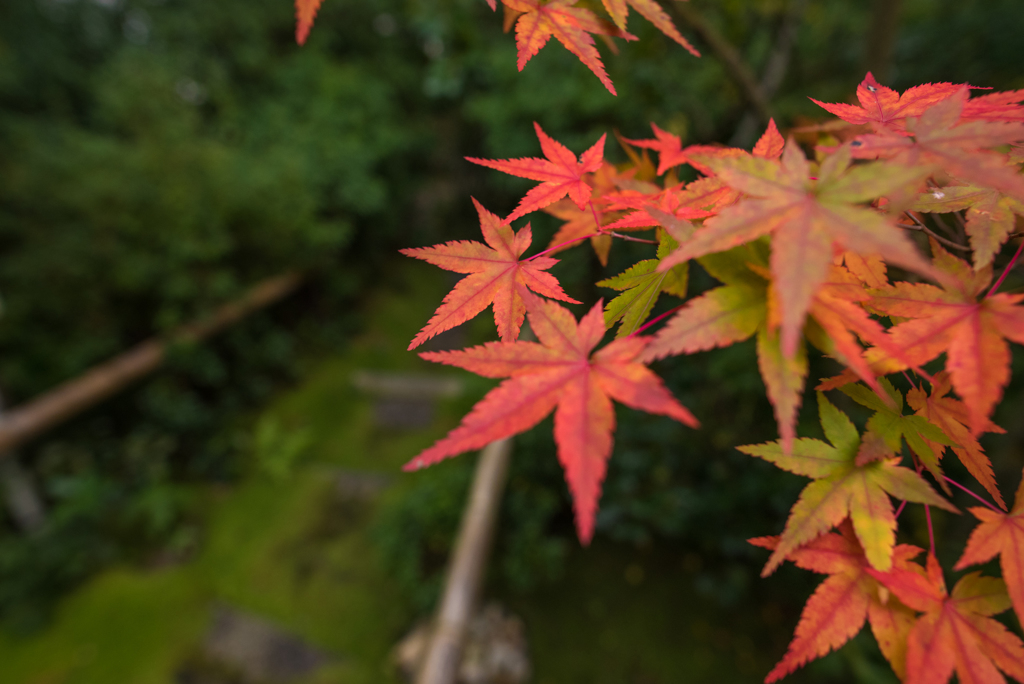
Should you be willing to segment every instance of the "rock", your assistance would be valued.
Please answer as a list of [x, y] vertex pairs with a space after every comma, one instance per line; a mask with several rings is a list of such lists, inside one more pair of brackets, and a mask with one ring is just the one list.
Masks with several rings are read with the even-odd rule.
[[[491, 603], [478, 612], [469, 626], [456, 684], [522, 684], [530, 678], [531, 669], [523, 623], [518, 617], [506, 612], [497, 603]], [[393, 660], [407, 679], [412, 682], [430, 644], [432, 626], [426, 623], [420, 623], [393, 650]]]
[[331, 658], [298, 637], [282, 630], [264, 619], [226, 607], [222, 607], [215, 610], [213, 623], [204, 643], [203, 649], [206, 659], [216, 662], [239, 674], [243, 682], [255, 684], [282, 682], [308, 675], [330, 662]]
[[416, 429], [430, 426], [434, 422], [436, 400], [458, 396], [463, 390], [463, 384], [458, 378], [434, 375], [382, 373], [360, 369], [353, 374], [353, 383], [357, 388], [374, 396], [374, 423], [380, 427], [396, 429]]

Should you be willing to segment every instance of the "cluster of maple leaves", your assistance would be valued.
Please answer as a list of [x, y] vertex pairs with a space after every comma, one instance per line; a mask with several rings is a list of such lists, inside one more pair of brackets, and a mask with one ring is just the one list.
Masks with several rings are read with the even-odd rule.
[[[839, 118], [808, 155], [794, 139], [785, 140], [772, 121], [752, 151], [709, 145], [689, 145], [653, 124], [653, 139], [621, 140], [631, 162], [615, 166], [604, 159], [605, 136], [579, 156], [535, 126], [543, 158], [468, 161], [538, 182], [504, 219], [475, 202], [484, 242], [462, 240], [402, 252], [465, 275], [410, 344], [410, 349], [492, 307], [499, 341], [457, 351], [421, 353], [424, 358], [504, 381], [484, 397], [455, 429], [406, 465], [417, 469], [530, 429], [554, 410], [554, 432], [582, 543], [590, 541], [615, 425], [612, 400], [698, 428], [697, 418], [673, 397], [647, 363], [670, 356], [688, 355], [755, 337], [758, 365], [778, 423], [779, 440], [738, 449], [810, 480], [794, 505], [781, 535], [749, 540], [771, 551], [763, 575], [787, 561], [827, 577], [808, 600], [787, 653], [765, 679], [769, 683], [844, 644], [868, 622], [885, 658], [906, 683], [947, 682], [955, 670], [961, 682], [1003, 683], [1003, 672], [1024, 683], [1024, 642], [991, 617], [1012, 608], [1024, 620], [1024, 482], [1008, 512], [979, 435], [1003, 430], [990, 420], [1010, 377], [1010, 342], [1024, 344], [1024, 295], [998, 291], [1024, 250], [1024, 240], [995, 277], [994, 263], [1024, 217], [1024, 90], [971, 96], [971, 86], [936, 82], [897, 93], [868, 75], [857, 89], [858, 105], [815, 102]], [[614, 93], [592, 36], [634, 38], [625, 31], [629, 6], [696, 55], [654, 0], [604, 0], [610, 23], [570, 0], [504, 0], [507, 27], [515, 22], [519, 69], [554, 35]], [[924, 550], [896, 542], [897, 520], [907, 503], [923, 504], [931, 535], [931, 507], [959, 513], [946, 497], [954, 486], [985, 504], [969, 510], [979, 521], [954, 569], [961, 570], [1000, 557], [1003, 578], [966, 574], [948, 593], [933, 541], [923, 563], [915, 561]], [[576, 319], [560, 302], [575, 304], [548, 270], [558, 262], [551, 255], [589, 241], [603, 265], [616, 238], [656, 243], [655, 255], [597, 284], [621, 293]], [[820, 422], [827, 441], [797, 437], [795, 426], [808, 375], [808, 344], [846, 368], [816, 384]], [[515, 231], [511, 223], [538, 210], [564, 221], [546, 249], [524, 258], [534, 239], [529, 223]], [[872, 412], [862, 431], [827, 398], [826, 391], [840, 391]], [[695, 260], [722, 285], [687, 300], [689, 261]], [[941, 460], [955, 454], [992, 501], [945, 475]], [[304, 41], [321, 0], [297, 0], [299, 42]], [[647, 320], [663, 292], [684, 301], [663, 316]], [[700, 172], [698, 180], [680, 183], [675, 169], [685, 164]], [[895, 372], [911, 383], [906, 396], [886, 378]], [[536, 341], [520, 338], [526, 319]], [[911, 234], [927, 235], [927, 254]], [[655, 241], [630, 234], [654, 230]], [[616, 339], [598, 348], [611, 327]]]
[[[860, 105], [821, 104], [848, 125], [816, 148], [813, 161], [793, 139], [785, 141], [773, 122], [751, 152], [709, 145], [683, 146], [679, 138], [653, 125], [654, 139], [622, 141], [633, 160], [619, 167], [603, 160], [604, 136], [579, 157], [535, 126], [543, 158], [468, 161], [538, 182], [504, 220], [476, 203], [484, 242], [458, 241], [402, 252], [464, 274], [409, 348], [492, 308], [500, 341], [458, 351], [422, 353], [423, 358], [505, 380], [483, 398], [450, 434], [414, 458], [407, 467], [417, 469], [533, 427], [554, 410], [555, 441], [573, 499], [579, 538], [590, 541], [615, 424], [612, 400], [697, 427], [697, 418], [674, 399], [646, 363], [669, 356], [687, 355], [755, 337], [759, 367], [778, 422], [780, 440], [738, 449], [812, 480], [795, 503], [781, 535], [750, 540], [772, 551], [764, 575], [786, 560], [829, 576], [809, 599], [788, 652], [765, 681], [772, 682], [851, 639], [867, 620], [895, 672], [908, 682], [946, 682], [955, 669], [963, 682], [1004, 682], [1000, 670], [1024, 682], [1024, 642], [990, 617], [1012, 607], [1024, 616], [1024, 492], [1007, 513], [988, 458], [977, 439], [982, 433], [1002, 431], [989, 419], [1011, 375], [1009, 341], [1024, 344], [1024, 295], [997, 291], [1022, 251], [1018, 249], [994, 284], [993, 263], [1024, 213], [1024, 178], [1020, 173], [1024, 135], [1024, 90], [970, 97], [969, 86], [931, 83], [897, 94], [868, 75], [858, 90]], [[1002, 553], [1003, 579], [968, 574], [948, 593], [932, 547], [923, 565], [913, 561], [923, 550], [896, 543], [897, 519], [907, 502], [959, 512], [941, 493], [965, 487], [943, 474], [942, 458], [951, 451], [992, 498], [970, 511], [981, 521], [956, 567], [965, 569]], [[550, 272], [554, 253], [589, 241], [603, 264], [615, 240], [646, 229], [658, 236], [655, 256], [597, 284], [622, 293], [577, 319], [557, 301], [573, 303]], [[827, 441], [796, 437], [795, 425], [808, 374], [808, 344], [846, 366], [843, 372], [818, 384], [819, 413]], [[529, 223], [515, 232], [511, 222], [540, 210], [564, 221], [546, 249], [524, 259], [533, 239]], [[873, 412], [861, 432], [825, 395], [836, 389]], [[687, 300], [688, 263], [694, 259], [722, 285]], [[662, 292], [686, 300], [664, 316], [647, 321]], [[686, 163], [702, 174], [695, 182], [679, 182], [674, 169]], [[939, 232], [949, 221], [961, 223], [967, 245]], [[913, 387], [905, 396], [885, 376], [903, 373]], [[928, 233], [928, 257], [911, 237], [912, 231]], [[537, 341], [519, 339], [526, 318]], [[595, 351], [609, 329], [617, 326], [615, 340]], [[888, 265], [899, 267], [905, 279], [891, 281]], [[657, 169], [645, 156], [657, 152]], [[951, 252], [972, 253], [968, 262]]]

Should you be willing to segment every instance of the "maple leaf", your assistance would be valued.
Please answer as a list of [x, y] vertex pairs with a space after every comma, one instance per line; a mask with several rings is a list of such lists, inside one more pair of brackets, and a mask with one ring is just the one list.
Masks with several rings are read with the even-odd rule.
[[[544, 208], [543, 211], [565, 221], [552, 238], [548, 247], [548, 252], [553, 254], [570, 248], [584, 238], [588, 238], [602, 266], [606, 266], [612, 242], [612, 236], [601, 232], [608, 226], [599, 226], [597, 221], [604, 221], [609, 212], [612, 219], [620, 214], [609, 206], [608, 196], [615, 194], [618, 187], [623, 184], [632, 182], [636, 169], [631, 169], [621, 172], [612, 164], [605, 162], [596, 172], [589, 174], [585, 182], [592, 186], [591, 201], [580, 209], [573, 200], [562, 199]], [[649, 192], [657, 192], [657, 186], [645, 183], [632, 183], [642, 187]]]
[[615, 418], [611, 399], [637, 409], [668, 416], [694, 428], [699, 424], [692, 414], [675, 400], [657, 376], [638, 360], [650, 338], [635, 336], [619, 339], [590, 355], [605, 333], [601, 301], [577, 323], [567, 309], [524, 292], [530, 324], [539, 342], [493, 342], [461, 351], [420, 353], [424, 359], [457, 366], [486, 377], [509, 377], [485, 396], [452, 432], [411, 460], [405, 469], [417, 469], [524, 431], [534, 426], [555, 409], [554, 430], [558, 453], [573, 498], [578, 536], [585, 545], [592, 537], [601, 484], [611, 452]]
[[299, 45], [303, 45], [307, 39], [314, 23], [314, 19], [323, 0], [295, 0], [296, 16], [296, 41]]
[[962, 86], [958, 84], [946, 83], [930, 83], [913, 87], [901, 94], [877, 82], [869, 71], [857, 90], [857, 96], [860, 106], [838, 103], [826, 103], [810, 98], [814, 102], [846, 122], [857, 125], [870, 124], [877, 130], [886, 131], [890, 130], [901, 131], [907, 117], [920, 116], [926, 109], [956, 93]]
[[1016, 121], [1024, 121], [1024, 107], [1016, 104], [1024, 100], [1024, 90], [1009, 91], [992, 93], [970, 99], [965, 105], [962, 114], [962, 120], [981, 120], [1011, 122]]
[[812, 298], [827, 279], [834, 250], [849, 250], [866, 254], [884, 253], [888, 261], [929, 276], [935, 273], [904, 233], [893, 228], [892, 220], [872, 209], [856, 206], [914, 182], [928, 171], [890, 165], [850, 167], [851, 157], [846, 146], [826, 159], [813, 177], [807, 159], [794, 141], [787, 143], [780, 163], [750, 156], [709, 161], [723, 182], [752, 196], [706, 220], [702, 229], [661, 263], [662, 270], [692, 258], [728, 249], [770, 233], [774, 234], [771, 259], [771, 272], [780, 308], [782, 349], [787, 356], [794, 354]]
[[885, 158], [904, 166], [917, 167], [934, 164], [950, 175], [969, 183], [988, 187], [1020, 199], [1024, 199], [1024, 179], [1011, 167], [1006, 164], [1006, 156], [988, 150], [995, 147], [1024, 139], [1024, 121], [1014, 123], [982, 121], [962, 122], [962, 113], [968, 98], [968, 89], [964, 85], [957, 92], [927, 109], [918, 118], [906, 121], [906, 130], [913, 137], [893, 134], [870, 134], [858, 136], [849, 145], [858, 158]]
[[[766, 240], [762, 239], [724, 252], [704, 256], [697, 259], [707, 272], [725, 284], [689, 301], [655, 336], [644, 357], [648, 361], [675, 354], [689, 354], [739, 342], [757, 333], [757, 352], [759, 367], [774, 409], [784, 447], [788, 450], [795, 435], [795, 424], [807, 373], [806, 355], [801, 344], [796, 355], [788, 357], [781, 352], [778, 335], [769, 321], [770, 289]], [[820, 334], [815, 334], [810, 322], [806, 327], [814, 345], [848, 365], [878, 392], [882, 391], [853, 334], [884, 348], [888, 354], [899, 357], [900, 351], [892, 345], [880, 324], [872, 320], [856, 303], [870, 297], [858, 283], [856, 277], [839, 267], [831, 266], [827, 283], [816, 294], [808, 310]], [[684, 231], [676, 227], [675, 237], [684, 242], [692, 233], [692, 227]], [[663, 217], [663, 224], [672, 227]]]
[[[676, 184], [652, 196], [639, 193], [630, 195], [620, 194], [612, 198], [615, 208], [629, 207], [637, 209], [621, 218], [604, 226], [603, 230], [633, 230], [651, 228], [661, 225], [655, 214], [666, 213], [676, 218], [683, 219], [705, 218], [714, 214], [709, 210], [692, 206], [696, 203], [713, 203], [718, 198], [708, 197], [715, 190], [709, 192], [703, 188], [696, 187], [683, 189], [681, 184]], [[658, 211], [648, 211], [652, 207]]]
[[493, 160], [465, 157], [468, 161], [512, 175], [539, 181], [540, 185], [534, 187], [525, 195], [516, 208], [503, 222], [508, 223], [528, 213], [545, 207], [568, 195], [580, 209], [586, 207], [591, 197], [592, 189], [583, 178], [585, 174], [597, 171], [603, 165], [603, 151], [606, 135], [602, 135], [594, 145], [582, 154], [579, 160], [568, 148], [546, 135], [535, 121], [534, 126], [546, 159], [532, 158]]
[[663, 8], [654, 0], [603, 0], [604, 7], [615, 23], [620, 29], [625, 30], [627, 21], [629, 5], [631, 6], [666, 35], [678, 43], [696, 57], [701, 57], [700, 53], [680, 34]]
[[659, 272], [657, 268], [661, 258], [678, 245], [666, 232], [661, 231], [656, 259], [642, 260], [617, 276], [597, 282], [598, 286], [624, 291], [609, 302], [605, 309], [605, 325], [610, 328], [615, 322], [622, 321], [615, 337], [623, 337], [636, 331], [646, 320], [662, 292], [685, 299], [688, 281], [688, 264], [683, 264], [667, 271]]
[[964, 552], [953, 569], [959, 570], [988, 561], [999, 554], [1002, 574], [1007, 583], [1009, 595], [1018, 617], [1024, 620], [1024, 589], [1024, 478], [1017, 491], [1012, 510], [1007, 514], [987, 508], [975, 507], [968, 509], [980, 522], [969, 537]]
[[[915, 387], [908, 392], [907, 401], [918, 414], [942, 430], [953, 442], [951, 448], [966, 468], [985, 488], [1005, 511], [1006, 506], [996, 484], [991, 463], [978, 442], [970, 433], [966, 426], [969, 421], [967, 408], [961, 401], [947, 396], [951, 388], [948, 372], [943, 371], [933, 375], [931, 395], [927, 395], [923, 389]], [[1003, 429], [989, 421], [983, 429], [988, 432], [1005, 433]], [[941, 453], [941, 445], [930, 443], [937, 453]]]
[[966, 210], [966, 229], [973, 252], [974, 269], [979, 270], [991, 264], [995, 256], [1014, 230], [1017, 215], [1024, 215], [1024, 202], [994, 190], [972, 185], [956, 186], [952, 185], [934, 189], [928, 193], [920, 195], [910, 208], [913, 212], [944, 213]]
[[486, 245], [475, 241], [455, 241], [429, 247], [402, 249], [403, 254], [426, 261], [447, 270], [470, 274], [457, 283], [427, 324], [409, 344], [410, 351], [431, 337], [471, 319], [492, 303], [498, 333], [502, 340], [513, 341], [518, 337], [526, 311], [521, 292], [524, 287], [551, 298], [573, 303], [580, 303], [565, 294], [555, 277], [545, 271], [558, 262], [546, 256], [520, 261], [520, 257], [533, 241], [529, 224], [516, 233], [474, 199]]
[[991, 617], [1011, 607], [1005, 584], [1001, 579], [970, 573], [959, 580], [951, 595], [947, 595], [941, 569], [934, 555], [928, 554], [926, 574], [912, 569], [897, 569], [884, 573], [868, 567], [868, 572], [883, 584], [907, 606], [923, 613], [910, 632], [907, 643], [905, 684], [946, 684], [955, 670], [961, 683], [1005, 684], [1000, 669], [1019, 681], [1024, 681], [1024, 642]]
[[[829, 576], [817, 588], [804, 607], [792, 641], [785, 655], [766, 677], [766, 684], [779, 680], [810, 661], [821, 657], [843, 645], [859, 632], [867, 620], [883, 653], [901, 680], [905, 674], [905, 643], [916, 617], [914, 612], [892, 596], [867, 571], [869, 565], [850, 523], [847, 519], [839, 527], [839, 533], [826, 533], [792, 552], [788, 558], [799, 567]], [[893, 567], [899, 569], [913, 569], [909, 561], [921, 553], [923, 549], [903, 544], [894, 547]], [[772, 550], [778, 548], [778, 536], [749, 539], [750, 544]]]
[[516, 24], [516, 35], [518, 50], [517, 66], [521, 72], [526, 63], [544, 47], [552, 36], [577, 57], [592, 71], [613, 95], [617, 94], [612, 83], [605, 70], [591, 34], [615, 35], [630, 40], [637, 40], [634, 36], [622, 30], [610, 32], [590, 10], [574, 6], [577, 0], [553, 0], [542, 4], [540, 0], [502, 0], [506, 7], [521, 13]]
[[[659, 155], [659, 164], [656, 174], [661, 175], [671, 168], [683, 164], [689, 164], [709, 177], [715, 172], [699, 158], [734, 157], [744, 155], [744, 151], [737, 148], [724, 147], [709, 145], [693, 145], [683, 148], [681, 139], [677, 136], [661, 129], [652, 122], [651, 126], [655, 135], [655, 139], [636, 140], [626, 139], [630, 144], [657, 151]], [[782, 153], [785, 143], [773, 119], [770, 120], [766, 131], [757, 142], [753, 150], [753, 156], [768, 159], [777, 159]]]
[[[911, 366], [920, 366], [946, 351], [947, 357], [946, 368], [949, 372], [953, 387], [967, 406], [971, 433], [975, 436], [986, 430], [991, 413], [1009, 379], [1010, 350], [1004, 338], [1024, 344], [1024, 308], [1016, 306], [1024, 296], [1001, 293], [978, 298], [991, 280], [991, 268], [976, 272], [964, 261], [948, 253], [933, 241], [932, 248], [936, 265], [951, 276], [944, 279], [944, 289], [929, 284], [902, 282], [875, 292], [869, 304], [871, 308], [885, 315], [912, 319], [897, 324], [888, 330], [892, 341], [901, 350]], [[900, 364], [891, 364], [885, 371], [901, 370]]]
[[953, 441], [940, 427], [929, 421], [927, 417], [918, 414], [912, 415], [903, 415], [904, 400], [902, 394], [887, 379], [881, 378], [879, 383], [893, 403], [892, 407], [882, 401], [879, 396], [862, 385], [856, 384], [845, 385], [839, 389], [853, 400], [875, 412], [867, 421], [866, 430], [878, 435], [886, 442], [889, 450], [898, 453], [902, 448], [902, 443], [904, 439], [920, 461], [949, 494], [949, 489], [943, 477], [939, 462], [944, 447], [952, 445]]
[[693, 145], [684, 149], [679, 136], [663, 130], [651, 121], [651, 127], [655, 135], [655, 139], [624, 139], [629, 143], [642, 148], [655, 150], [658, 154], [659, 163], [656, 174], [660, 176], [671, 168], [683, 164], [689, 164], [711, 176], [710, 169], [694, 160], [690, 155], [695, 154], [714, 154], [719, 150], [729, 149], [706, 145]]
[[828, 442], [807, 438], [796, 439], [789, 454], [780, 442], [738, 447], [741, 452], [764, 459], [785, 470], [812, 478], [793, 507], [778, 545], [761, 574], [766, 577], [793, 551], [849, 517], [869, 564], [874, 568], [887, 571], [891, 566], [895, 541], [896, 521], [889, 495], [908, 501], [933, 505], [956, 512], [956, 508], [941, 497], [915, 472], [898, 465], [898, 458], [877, 458], [866, 462], [858, 457], [863, 442], [852, 422], [819, 392], [818, 397], [820, 420]]

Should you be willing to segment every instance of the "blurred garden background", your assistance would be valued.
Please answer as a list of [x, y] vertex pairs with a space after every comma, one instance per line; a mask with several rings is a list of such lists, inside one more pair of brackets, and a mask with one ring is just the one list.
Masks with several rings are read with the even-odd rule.
[[[809, 99], [848, 101], [867, 70], [897, 89], [935, 80], [1002, 89], [1024, 88], [1020, 46], [1024, 19], [1018, 0], [690, 0], [676, 25], [706, 56], [696, 60], [635, 15], [629, 29], [641, 39], [602, 54], [620, 95], [613, 98], [577, 59], [554, 43], [517, 73], [514, 39], [481, 0], [326, 0], [306, 47], [296, 47], [290, 0], [6, 0], [0, 6], [0, 392], [7, 411], [133, 346], [208, 313], [263, 279], [289, 271], [303, 274], [299, 291], [204, 343], [174, 345], [163, 370], [4, 457], [0, 545], [0, 684], [241, 684], [262, 676], [218, 662], [204, 645], [217, 623], [241, 614], [300, 638], [315, 665], [291, 680], [340, 684], [401, 681], [391, 649], [435, 604], [476, 456], [465, 455], [413, 475], [400, 466], [450, 428], [492, 384], [468, 374], [432, 366], [404, 349], [453, 283], [448, 274], [397, 255], [397, 249], [477, 236], [471, 197], [505, 215], [531, 182], [482, 169], [462, 159], [537, 156], [533, 121], [577, 152], [606, 132], [649, 138], [651, 121], [693, 143], [741, 141], [749, 104], [690, 16], [733, 45], [754, 74], [764, 74], [786, 25], [796, 33], [770, 105], [782, 130], [827, 119]], [[759, 580], [764, 555], [744, 540], [778, 531], [803, 482], [733, 449], [777, 436], [750, 343], [656, 365], [675, 393], [704, 423], [697, 433], [665, 419], [622, 409], [593, 546], [579, 547], [548, 421], [517, 439], [484, 594], [522, 617], [536, 683], [758, 682], [785, 650], [801, 607], [819, 578], [790, 567]], [[1024, 460], [1024, 357], [1015, 349], [1015, 380], [994, 419], [1008, 432], [983, 438], [1001, 482], [1017, 483]], [[647, 255], [646, 245], [622, 243], [604, 269], [587, 249], [566, 252], [554, 272], [586, 309], [608, 292], [592, 284]], [[870, 638], [861, 639], [799, 673], [791, 681], [895, 682]], [[387, 377], [428, 377], [450, 389], [427, 398], [388, 395]], [[440, 349], [494, 339], [486, 316], [432, 343]], [[966, 536], [971, 521], [938, 516], [942, 534]], [[558, 222], [535, 220], [535, 247], [547, 243]], [[800, 432], [816, 435], [814, 402], [805, 402]], [[913, 509], [905, 541], [928, 539]], [[610, 135], [606, 155], [623, 162], [627, 154]], [[694, 272], [690, 294], [713, 284], [708, 275]]]

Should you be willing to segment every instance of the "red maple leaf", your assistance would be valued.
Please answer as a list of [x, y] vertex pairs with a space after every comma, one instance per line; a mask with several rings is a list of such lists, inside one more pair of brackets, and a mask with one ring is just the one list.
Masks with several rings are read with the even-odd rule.
[[992, 93], [973, 98], [966, 103], [961, 118], [966, 121], [978, 120], [1012, 122], [1017, 121], [1024, 121], [1024, 108], [1017, 103], [1024, 101], [1024, 90], [1009, 91]]
[[[659, 155], [659, 164], [656, 174], [661, 175], [671, 168], [683, 164], [688, 164], [710, 177], [715, 173], [701, 158], [729, 157], [740, 156], [745, 153], [740, 149], [710, 145], [693, 145], [683, 148], [681, 139], [677, 136], [661, 129], [652, 122], [651, 126], [656, 138], [639, 140], [624, 139], [628, 142], [639, 147], [656, 150]], [[772, 118], [765, 132], [755, 145], [753, 155], [760, 158], [776, 159], [781, 155], [785, 142]]]
[[410, 351], [432, 337], [472, 318], [493, 303], [495, 321], [500, 338], [508, 342], [517, 339], [526, 311], [521, 294], [524, 287], [548, 297], [574, 303], [579, 303], [565, 294], [555, 277], [545, 271], [558, 262], [546, 256], [520, 261], [520, 257], [533, 241], [529, 224], [517, 233], [474, 199], [486, 245], [475, 241], [455, 241], [429, 247], [402, 249], [403, 254], [426, 261], [447, 270], [470, 275], [457, 283], [427, 324], [409, 344]]
[[906, 118], [910, 116], [919, 116], [928, 108], [957, 92], [963, 86], [950, 83], [933, 83], [916, 86], [905, 91], [902, 95], [891, 89], [878, 83], [869, 71], [864, 80], [857, 88], [857, 96], [860, 106], [840, 103], [826, 103], [810, 98], [814, 102], [841, 119], [852, 124], [872, 124], [877, 131], [902, 131]]
[[613, 35], [635, 41], [635, 36], [605, 25], [589, 10], [574, 6], [577, 0], [553, 0], [543, 4], [538, 0], [502, 0], [506, 7], [520, 13], [516, 26], [516, 35], [518, 50], [517, 68], [522, 71], [526, 63], [544, 47], [553, 36], [582, 61], [599, 79], [612, 94], [617, 94], [605, 70], [591, 34]]
[[493, 160], [465, 157], [468, 161], [516, 176], [541, 181], [540, 185], [533, 187], [522, 199], [515, 210], [503, 222], [508, 223], [530, 212], [541, 209], [568, 195], [581, 210], [591, 200], [592, 188], [584, 178], [585, 174], [598, 171], [603, 165], [603, 151], [606, 135], [602, 136], [593, 146], [583, 153], [578, 161], [574, 153], [565, 146], [546, 135], [535, 121], [534, 126], [546, 159], [528, 158]]
[[[1010, 376], [1010, 351], [1005, 339], [1024, 344], [1024, 308], [1016, 305], [1024, 299], [1024, 294], [1013, 295], [1002, 293], [979, 297], [991, 280], [991, 268], [974, 273], [969, 264], [945, 251], [933, 240], [932, 245], [936, 266], [952, 276], [944, 278], [945, 288], [920, 283], [900, 282], [889, 288], [877, 291], [869, 303], [870, 308], [882, 314], [910, 319], [888, 329], [892, 342], [903, 351], [902, 358], [914, 366], [922, 365], [945, 352], [947, 356], [946, 368], [949, 372], [953, 387], [966, 404], [971, 434], [975, 436], [989, 429], [989, 418]], [[889, 372], [907, 367], [894, 364], [884, 369]]]
[[[915, 620], [915, 613], [893, 597], [867, 572], [869, 565], [850, 523], [847, 519], [838, 527], [839, 533], [826, 533], [791, 553], [788, 558], [799, 567], [829, 576], [817, 588], [804, 607], [792, 641], [785, 655], [766, 677], [766, 684], [779, 680], [810, 661], [821, 657], [843, 645], [859, 632], [867, 620], [883, 653], [901, 680], [905, 674], [906, 640]], [[911, 570], [915, 567], [908, 562], [921, 553], [923, 549], [902, 544], [894, 547], [893, 568]], [[753, 545], [773, 550], [778, 546], [780, 537], [774, 536], [747, 540]]]
[[323, 0], [295, 0], [296, 16], [296, 40], [299, 45], [303, 45], [307, 39], [313, 25], [316, 14]]
[[972, 531], [963, 554], [955, 566], [956, 571], [970, 566], [986, 562], [996, 555], [1000, 555], [1000, 561], [1003, 577], [1007, 583], [1008, 593], [1018, 616], [1024, 621], [1024, 479], [1015, 496], [1013, 509], [1007, 514], [987, 508], [976, 507], [968, 509], [980, 520], [979, 525]]
[[910, 632], [907, 643], [905, 684], [945, 684], [956, 670], [960, 682], [976, 684], [1006, 684], [999, 669], [1020, 681], [1024, 681], [1024, 642], [991, 617], [1011, 607], [1005, 584], [1001, 579], [971, 573], [960, 579], [949, 596], [935, 555], [928, 554], [926, 574], [912, 569], [894, 569], [888, 572], [880, 572], [871, 568], [866, 570], [912, 609], [923, 612]]
[[530, 324], [539, 342], [493, 342], [461, 351], [421, 353], [422, 358], [463, 368], [486, 377], [508, 378], [484, 397], [452, 432], [408, 462], [405, 469], [416, 469], [530, 429], [555, 409], [554, 430], [558, 453], [574, 502], [578, 535], [584, 544], [592, 537], [601, 484], [611, 452], [615, 420], [612, 398], [635, 409], [666, 415], [695, 428], [698, 424], [692, 414], [675, 400], [656, 375], [637, 359], [648, 343], [648, 338], [634, 336], [617, 339], [592, 355], [592, 351], [606, 333], [601, 301], [577, 323], [569, 311], [554, 302], [544, 301], [524, 291]]
[[752, 196], [706, 220], [703, 227], [664, 260], [659, 268], [666, 269], [691, 258], [722, 251], [772, 233], [771, 273], [780, 309], [782, 349], [787, 356], [794, 355], [813, 296], [825, 284], [835, 251], [849, 250], [865, 254], [884, 253], [889, 261], [930, 276], [934, 272], [906, 235], [894, 228], [891, 219], [869, 208], [855, 205], [904, 187], [922, 176], [921, 170], [898, 166], [859, 166], [850, 168], [851, 156], [845, 147], [825, 160], [813, 177], [808, 160], [792, 139], [786, 146], [780, 162], [748, 156], [710, 161], [721, 181]]
[[701, 57], [700, 53], [680, 34], [663, 8], [654, 0], [602, 0], [605, 8], [615, 23], [620, 29], [625, 30], [628, 14], [629, 5], [656, 26], [660, 31], [681, 45], [696, 57]]
[[909, 167], [935, 165], [950, 175], [966, 182], [991, 188], [1020, 199], [1024, 199], [1024, 180], [1016, 169], [1006, 164], [1006, 155], [990, 151], [993, 147], [1024, 140], [1024, 122], [962, 121], [962, 114], [968, 101], [968, 88], [962, 85], [959, 90], [926, 110], [917, 118], [906, 121], [906, 131], [910, 136], [890, 133], [860, 135], [849, 144], [856, 158], [884, 158]]

